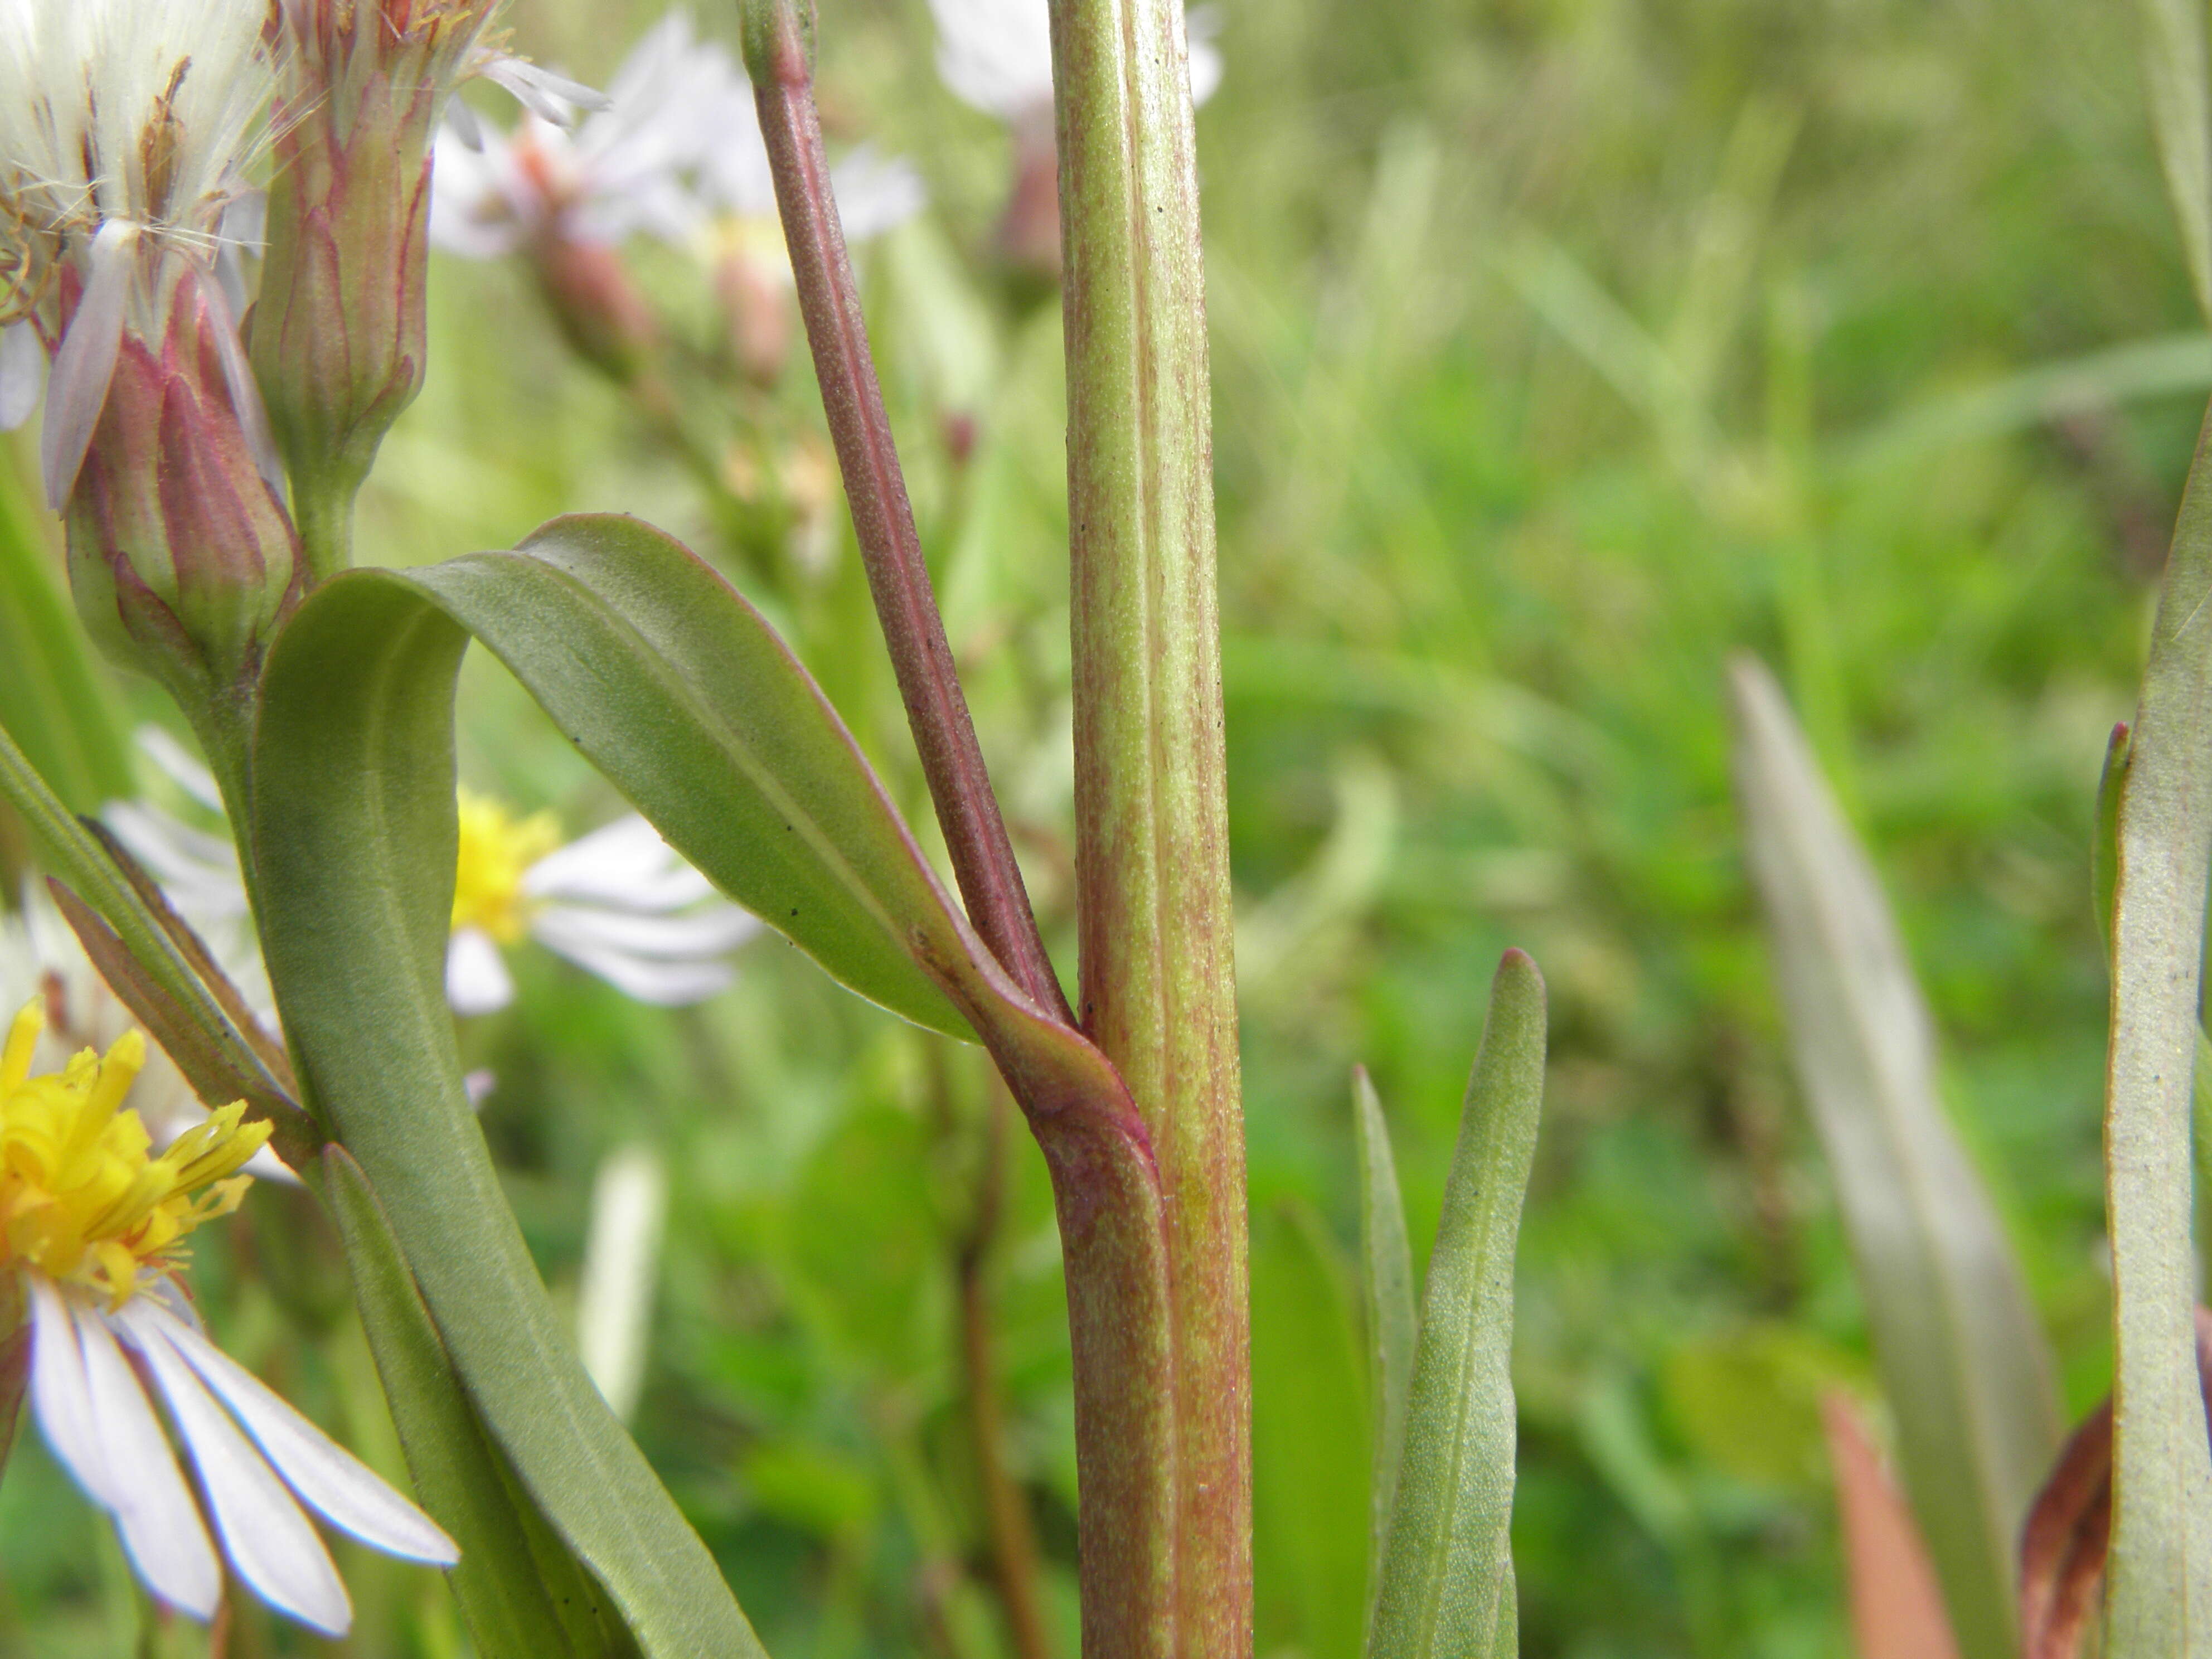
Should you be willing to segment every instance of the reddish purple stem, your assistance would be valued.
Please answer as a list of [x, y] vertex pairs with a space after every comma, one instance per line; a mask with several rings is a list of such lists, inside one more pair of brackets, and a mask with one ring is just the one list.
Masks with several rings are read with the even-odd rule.
[[779, 5], [767, 76], [756, 73], [756, 99], [809, 342], [872, 596], [957, 883], [977, 932], [1012, 977], [1050, 1016], [1072, 1027], [1074, 1019], [1042, 941], [963, 693], [918, 537], [867, 340], [858, 292], [831, 190], [807, 53], [792, 8]]

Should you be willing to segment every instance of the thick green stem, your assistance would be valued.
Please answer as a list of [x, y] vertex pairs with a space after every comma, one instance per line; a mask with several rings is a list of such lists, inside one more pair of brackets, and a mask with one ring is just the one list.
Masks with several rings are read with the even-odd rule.
[[[1170, 1261], [1174, 1511], [1167, 1626], [1144, 1650], [1104, 1646], [1109, 1608], [1133, 1590], [1084, 1552], [1085, 1653], [1246, 1654], [1251, 1649], [1249, 1335], [1243, 1145], [1227, 852], [1211, 467], [1210, 399], [1197, 183], [1182, 0], [1053, 0], [1067, 350], [1081, 1024], [1125, 1078], [1148, 1130], [1164, 1191]], [[1078, 1438], [1082, 1470], [1116, 1454]]]

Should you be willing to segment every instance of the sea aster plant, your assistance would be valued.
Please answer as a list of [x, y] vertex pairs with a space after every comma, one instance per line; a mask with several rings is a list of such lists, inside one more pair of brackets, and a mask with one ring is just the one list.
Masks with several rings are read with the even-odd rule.
[[232, 1571], [271, 1607], [331, 1636], [348, 1630], [352, 1609], [343, 1584], [301, 1505], [378, 1550], [408, 1559], [450, 1567], [459, 1554], [442, 1530], [208, 1340], [180, 1287], [189, 1234], [237, 1206], [251, 1178], [238, 1172], [267, 1140], [268, 1126], [244, 1121], [242, 1102], [223, 1107], [157, 1154], [138, 1115], [122, 1103], [144, 1060], [143, 1038], [129, 1031], [102, 1056], [87, 1048], [56, 1073], [32, 1073], [43, 1016], [35, 1002], [16, 1016], [0, 1054], [0, 1285], [29, 1333], [29, 1398], [46, 1440], [89, 1498], [112, 1518], [137, 1573], [159, 1599], [202, 1620], [215, 1615], [223, 1578], [215, 1546], [149, 1399], [149, 1384], [167, 1408]]

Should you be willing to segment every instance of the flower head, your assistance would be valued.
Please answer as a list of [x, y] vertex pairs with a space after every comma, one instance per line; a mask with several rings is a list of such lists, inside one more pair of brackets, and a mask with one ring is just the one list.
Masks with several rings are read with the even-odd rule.
[[[1054, 93], [1048, 0], [929, 0], [939, 33], [938, 66], [944, 82], [964, 102], [1010, 125], [1032, 120], [1041, 110], [1048, 119]], [[1218, 87], [1223, 69], [1218, 49], [1212, 44], [1218, 21], [1210, 8], [1199, 8], [1186, 17], [1193, 100], [1202, 104]]]
[[[551, 118], [567, 119], [568, 105], [594, 100], [597, 94], [501, 52], [490, 29], [500, 0], [273, 0], [267, 35], [279, 70], [266, 258], [252, 331], [252, 354], [306, 523], [341, 525], [386, 433], [420, 387], [426, 368], [425, 268], [433, 137], [459, 82], [472, 74], [498, 81]], [[319, 577], [347, 560], [343, 536], [312, 537], [307, 550]]]
[[24, 413], [39, 370], [22, 330], [51, 353], [40, 459], [49, 505], [68, 515], [73, 591], [88, 628], [117, 661], [155, 674], [191, 707], [254, 674], [266, 635], [299, 594], [295, 539], [282, 500], [282, 474], [220, 269], [226, 211], [244, 192], [274, 82], [261, 39], [266, 0], [0, 0], [0, 321], [15, 325], [0, 359], [0, 414]]
[[180, 283], [191, 272], [212, 273], [225, 207], [246, 188], [245, 176], [274, 82], [260, 39], [265, 14], [262, 0], [0, 0], [0, 269], [11, 281], [10, 319], [30, 319], [58, 351], [43, 447], [49, 498], [58, 507], [90, 443], [125, 328], [145, 340], [161, 337]]
[[156, 1155], [137, 1116], [121, 1103], [144, 1056], [143, 1040], [131, 1031], [102, 1055], [82, 1050], [59, 1073], [34, 1075], [31, 1065], [44, 1017], [35, 1002], [17, 1015], [0, 1050], [0, 1279], [31, 1316], [31, 1403], [47, 1441], [89, 1497], [114, 1518], [133, 1564], [156, 1596], [202, 1620], [213, 1616], [221, 1595], [221, 1570], [205, 1527], [147, 1395], [146, 1376], [162, 1397], [193, 1464], [226, 1554], [240, 1577], [270, 1606], [326, 1633], [343, 1634], [351, 1621], [349, 1597], [301, 1502], [374, 1547], [406, 1559], [450, 1566], [459, 1555], [443, 1531], [219, 1350], [202, 1333], [178, 1284], [192, 1230], [235, 1208], [251, 1179], [238, 1172], [267, 1139], [268, 1126], [243, 1122], [243, 1102], [225, 1107]]
[[250, 1180], [235, 1174], [268, 1139], [268, 1124], [243, 1122], [243, 1102], [224, 1107], [156, 1157], [144, 1125], [122, 1102], [146, 1060], [144, 1039], [134, 1030], [118, 1041], [104, 1058], [82, 1050], [58, 1075], [30, 1076], [33, 1051], [45, 1021], [35, 1001], [16, 1016], [0, 1059], [0, 1273], [27, 1270], [56, 1285], [90, 1292], [118, 1310], [149, 1280], [175, 1271], [184, 1237], [203, 1222], [234, 1209]]
[[[760, 929], [757, 918], [726, 900], [641, 817], [631, 813], [565, 845], [551, 813], [518, 816], [502, 804], [465, 789], [459, 798], [459, 847], [447, 973], [448, 1003], [463, 1016], [492, 1012], [512, 1001], [514, 988], [501, 952], [532, 939], [641, 1001], [678, 1006], [705, 1000], [732, 981], [728, 955]], [[251, 941], [246, 901], [234, 848], [225, 836], [188, 825], [166, 810], [143, 803], [112, 802], [102, 814], [116, 837], [156, 878], [180, 914], [207, 938], [225, 968], [256, 1007], [265, 1006], [266, 983]], [[211, 779], [164, 733], [141, 734], [141, 744], [213, 817], [222, 811]]]
[[677, 1006], [702, 1000], [725, 988], [733, 976], [726, 955], [760, 929], [757, 918], [714, 896], [707, 878], [682, 860], [643, 818], [631, 814], [565, 846], [550, 812], [518, 819], [501, 805], [464, 790], [460, 802], [460, 853], [447, 976], [447, 1001], [461, 1015], [493, 1012], [513, 1000], [514, 986], [501, 949], [529, 936], [639, 1000]]
[[[764, 374], [780, 361], [789, 329], [789, 269], [750, 84], [725, 46], [697, 37], [688, 13], [678, 8], [642, 37], [609, 85], [606, 106], [573, 132], [532, 116], [514, 133], [440, 134], [429, 237], [434, 245], [468, 258], [528, 257], [555, 315], [580, 354], [621, 380], [632, 377], [654, 341], [658, 325], [614, 252], [635, 234], [707, 247], [742, 363]], [[856, 242], [890, 228], [917, 211], [924, 198], [918, 176], [904, 161], [880, 159], [863, 149], [842, 163], [832, 178], [849, 240]]]

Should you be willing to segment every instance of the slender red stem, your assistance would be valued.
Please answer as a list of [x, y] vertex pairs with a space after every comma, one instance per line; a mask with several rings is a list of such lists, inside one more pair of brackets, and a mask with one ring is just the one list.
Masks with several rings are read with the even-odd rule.
[[922, 552], [871, 353], [857, 289], [834, 200], [812, 86], [811, 54], [794, 6], [774, 7], [773, 36], [750, 55], [756, 82], [756, 100], [811, 353], [872, 592], [956, 877], [977, 932], [1012, 977], [1048, 1012], [1073, 1025], [1073, 1016], [1043, 946], [962, 690]]

